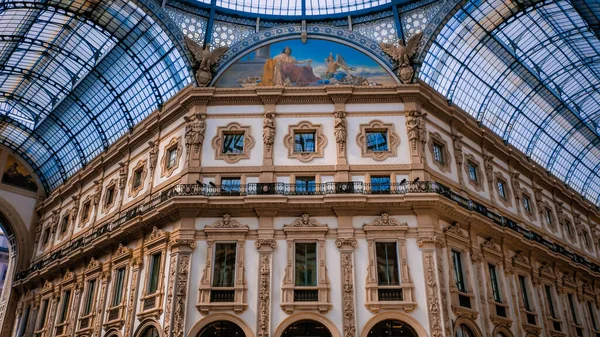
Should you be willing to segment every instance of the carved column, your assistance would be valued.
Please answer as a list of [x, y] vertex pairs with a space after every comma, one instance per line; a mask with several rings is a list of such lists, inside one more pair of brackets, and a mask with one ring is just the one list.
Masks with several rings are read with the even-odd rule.
[[409, 149], [411, 161], [411, 166], [412, 170], [410, 179], [420, 178], [421, 180], [425, 180], [427, 178], [424, 169], [426, 161], [425, 158], [425, 148], [427, 140], [426, 131], [426, 119], [427, 113], [421, 111], [421, 104], [414, 98], [408, 102], [405, 98], [405, 122], [409, 145]]
[[439, 240], [437, 236], [434, 235], [429, 237], [420, 238], [417, 243], [421, 249], [425, 274], [426, 295], [428, 310], [428, 321], [429, 321], [431, 337], [435, 337], [452, 336], [452, 334], [444, 333], [443, 331], [442, 320], [440, 312], [440, 303], [438, 283], [436, 272], [436, 244], [438, 244]]
[[75, 287], [74, 295], [72, 304], [70, 308], [71, 312], [69, 316], [71, 321], [68, 326], [66, 336], [73, 336], [74, 334], [75, 328], [78, 322], [78, 311], [80, 307], [80, 299], [81, 293], [83, 289], [83, 275], [79, 275]]
[[276, 241], [271, 238], [259, 239], [255, 242], [255, 246], [258, 250], [259, 254], [259, 291], [258, 312], [257, 337], [269, 337], [270, 333], [270, 314], [271, 292], [271, 277], [272, 255], [273, 251], [276, 246]]
[[192, 251], [195, 246], [195, 240], [192, 235], [181, 236], [176, 234], [171, 238], [170, 247], [171, 245], [170, 266], [167, 294], [167, 305], [165, 310], [164, 327], [165, 336], [182, 337], [184, 334], [184, 323], [188, 289], [190, 263]]
[[353, 89], [348, 87], [341, 87], [331, 86], [326, 89], [328, 94], [334, 105], [334, 132], [336, 144], [336, 172], [335, 181], [349, 181], [350, 179], [346, 150], [347, 133], [346, 110], [346, 101], [351, 97]]
[[[60, 298], [60, 291], [59, 287], [55, 287], [54, 292], [51, 303], [50, 308], [48, 311], [47, 326], [46, 332], [46, 336], [54, 336], [54, 327], [56, 314], [58, 311], [58, 305]], [[30, 328], [29, 326], [25, 336], [31, 336], [33, 331], [33, 324]], [[35, 324], [35, 319], [32, 323]], [[28, 329], [31, 328], [31, 331]]]
[[103, 317], [105, 306], [105, 302], [108, 295], [107, 286], [110, 279], [111, 273], [111, 268], [110, 263], [103, 263], [103, 270], [101, 276], [100, 274], [99, 300], [96, 311], [96, 316], [93, 331], [93, 336], [100, 336], [102, 323], [103, 323]]
[[274, 182], [273, 150], [275, 142], [275, 125], [276, 121], [275, 110], [276, 110], [275, 106], [283, 91], [282, 88], [268, 88], [262, 87], [256, 89], [257, 93], [261, 100], [264, 106], [263, 133], [263, 161], [262, 170], [260, 178], [260, 182]]
[[443, 254], [442, 250], [443, 246], [443, 241], [434, 239], [434, 244], [436, 244], [436, 248], [437, 264], [439, 281], [442, 286], [440, 288], [441, 301], [442, 309], [441, 309], [445, 330], [445, 336], [452, 336], [452, 325], [450, 321], [450, 318], [448, 302], [448, 296], [445, 285], [451, 280], [446, 280], [446, 273], [444, 269], [443, 259], [442, 261]]
[[356, 239], [352, 238], [339, 238], [334, 242], [340, 251], [341, 263], [342, 287], [342, 302], [343, 324], [343, 337], [356, 337], [356, 323], [354, 284], [354, 268], [353, 255], [354, 249], [357, 245]]
[[[35, 296], [30, 313], [30, 316], [27, 323], [25, 332], [24, 336], [33, 336], [33, 334], [35, 330], [35, 326], [37, 321], [37, 317], [40, 307], [40, 298], [39, 296]], [[45, 336], [49, 336], [53, 335], [51, 330], [46, 330]]]
[[[458, 177], [460, 186], [465, 189], [465, 181], [463, 172], [463, 168], [464, 158], [462, 148], [462, 142], [463, 136], [453, 133], [452, 135], [454, 154]], [[465, 173], [468, 174], [468, 172]]]
[[[193, 183], [200, 178], [199, 171], [201, 165], [202, 151], [202, 146], [204, 142], [206, 123], [206, 108], [209, 98], [210, 97], [195, 97], [189, 102], [190, 106], [189, 111], [187, 115], [183, 117], [185, 122], [185, 137], [184, 135], [186, 154], [184, 163], [184, 169], [188, 169], [189, 174], [183, 178], [185, 183]], [[213, 94], [208, 92], [205, 94]]]
[[487, 303], [484, 289], [483, 274], [482, 263], [483, 265], [483, 257], [481, 251], [478, 249], [471, 248], [470, 256], [474, 269], [478, 287], [477, 291], [480, 299], [480, 310], [481, 314], [480, 316], [483, 322], [483, 331], [486, 336], [490, 336], [491, 332], [490, 333], [489, 322], [488, 307]]
[[140, 270], [143, 262], [142, 254], [140, 249], [136, 249], [133, 254], [131, 261], [131, 271], [132, 275], [131, 280], [127, 302], [126, 312], [124, 337], [128, 337], [132, 336], [133, 332], [133, 327], [136, 317], [136, 308], [138, 293], [139, 278]]

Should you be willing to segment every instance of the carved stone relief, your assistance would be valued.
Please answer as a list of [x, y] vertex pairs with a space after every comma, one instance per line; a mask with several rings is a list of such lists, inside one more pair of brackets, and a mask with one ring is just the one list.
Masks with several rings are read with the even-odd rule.
[[198, 152], [204, 140], [205, 134], [206, 125], [205, 121], [206, 115], [202, 114], [195, 114], [190, 117], [188, 116], [183, 116], [186, 123], [185, 128], [185, 144], [187, 151], [189, 157], [192, 148], [196, 152]]
[[405, 112], [406, 118], [406, 126], [409, 143], [410, 145], [411, 155], [416, 156], [422, 156], [424, 152], [426, 140], [426, 130], [425, 126], [427, 113], [413, 110]]
[[338, 145], [338, 154], [343, 155], [345, 152], [345, 148], [347, 136], [347, 129], [346, 114], [344, 110], [339, 110], [334, 113], [334, 134], [336, 142]]

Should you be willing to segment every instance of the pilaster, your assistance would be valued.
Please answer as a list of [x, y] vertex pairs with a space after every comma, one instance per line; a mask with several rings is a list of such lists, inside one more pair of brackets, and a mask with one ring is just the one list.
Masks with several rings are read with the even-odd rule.
[[273, 251], [276, 246], [276, 241], [272, 237], [268, 238], [260, 238], [254, 242], [259, 254], [259, 278], [258, 282], [259, 288], [258, 304], [257, 337], [270, 337], [270, 319], [271, 311], [270, 307], [271, 299], [271, 281], [272, 255]]
[[[436, 254], [436, 246], [441, 245], [439, 235], [432, 235], [430, 236], [422, 236], [418, 239], [417, 244], [421, 249], [425, 274], [426, 296], [428, 312], [428, 318], [430, 329], [430, 336], [435, 337], [452, 336], [452, 334], [444, 333], [440, 307], [443, 305], [440, 300], [438, 284], [438, 280], [436, 272], [436, 255], [442, 255], [440, 254]], [[439, 269], [444, 267], [438, 266]]]
[[129, 297], [127, 300], [126, 325], [125, 326], [124, 337], [128, 337], [132, 336], [133, 332], [133, 327], [136, 317], [137, 300], [138, 296], [139, 277], [140, 271], [143, 262], [141, 247], [134, 250], [132, 259], [131, 260], [131, 281], [129, 289]]
[[170, 337], [183, 337], [185, 328], [185, 314], [187, 299], [189, 276], [189, 272], [192, 252], [195, 247], [195, 241], [193, 232], [184, 234], [176, 232], [172, 234], [170, 242], [170, 267], [167, 294], [167, 304], [164, 319], [164, 328], [165, 336]]
[[354, 250], [357, 245], [357, 240], [352, 237], [341, 237], [341, 236], [336, 239], [335, 243], [340, 252], [342, 289], [342, 293], [343, 337], [355, 337], [357, 332], [356, 325], [355, 295], [354, 284]]

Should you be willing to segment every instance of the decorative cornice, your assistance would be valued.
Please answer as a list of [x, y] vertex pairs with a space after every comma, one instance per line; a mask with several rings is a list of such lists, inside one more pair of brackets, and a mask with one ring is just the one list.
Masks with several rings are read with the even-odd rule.
[[285, 224], [284, 227], [327, 227], [327, 225], [323, 224], [318, 221], [314, 219], [310, 218], [309, 214], [305, 213], [301, 216], [301, 218], [295, 220], [290, 224]]
[[404, 226], [402, 227], [408, 226], [407, 223], [401, 223], [394, 219], [389, 217], [388, 213], [382, 213], [380, 217], [381, 218], [376, 219], [372, 222], [368, 224], [363, 224], [363, 228], [366, 226]]
[[224, 214], [222, 218], [223, 219], [217, 220], [213, 225], [209, 225], [205, 227], [208, 228], [217, 229], [230, 228], [242, 228], [249, 229], [248, 225], [243, 225], [236, 220], [231, 219], [230, 215], [228, 214]]
[[353, 238], [337, 238], [335, 241], [337, 248], [341, 248], [343, 246], [349, 246], [355, 248], [357, 245], [357, 240]]
[[259, 239], [254, 242], [256, 248], [259, 249], [263, 246], [267, 246], [273, 248], [275, 248], [277, 245], [276, 240], [272, 239]]

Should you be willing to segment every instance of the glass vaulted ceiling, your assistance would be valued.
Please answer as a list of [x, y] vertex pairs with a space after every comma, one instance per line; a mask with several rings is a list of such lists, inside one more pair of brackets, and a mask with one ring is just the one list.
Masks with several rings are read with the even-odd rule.
[[[352, 12], [368, 9], [378, 6], [388, 4], [393, 0], [216, 0], [214, 4], [219, 7], [244, 12], [264, 15], [287, 16], [314, 16]], [[195, 0], [206, 4], [211, 4], [212, 0]]]
[[169, 98], [191, 81], [188, 62], [182, 54], [183, 48], [175, 44], [176, 40], [160, 21], [155, 13], [139, 1], [121, 0], [106, 1], [98, 0], [23, 0], [19, 1], [5, 0], [0, 2], [0, 142], [19, 153], [37, 172], [47, 190], [58, 186]]
[[598, 86], [600, 82], [600, 40], [574, 8], [574, 3], [567, 1], [545, 1], [534, 4], [511, 0], [485, 0], [481, 1], [467, 1], [444, 26], [425, 56], [420, 72], [422, 79], [481, 122], [588, 199], [598, 204], [600, 195], [600, 140], [598, 126], [600, 122], [600, 92]]

